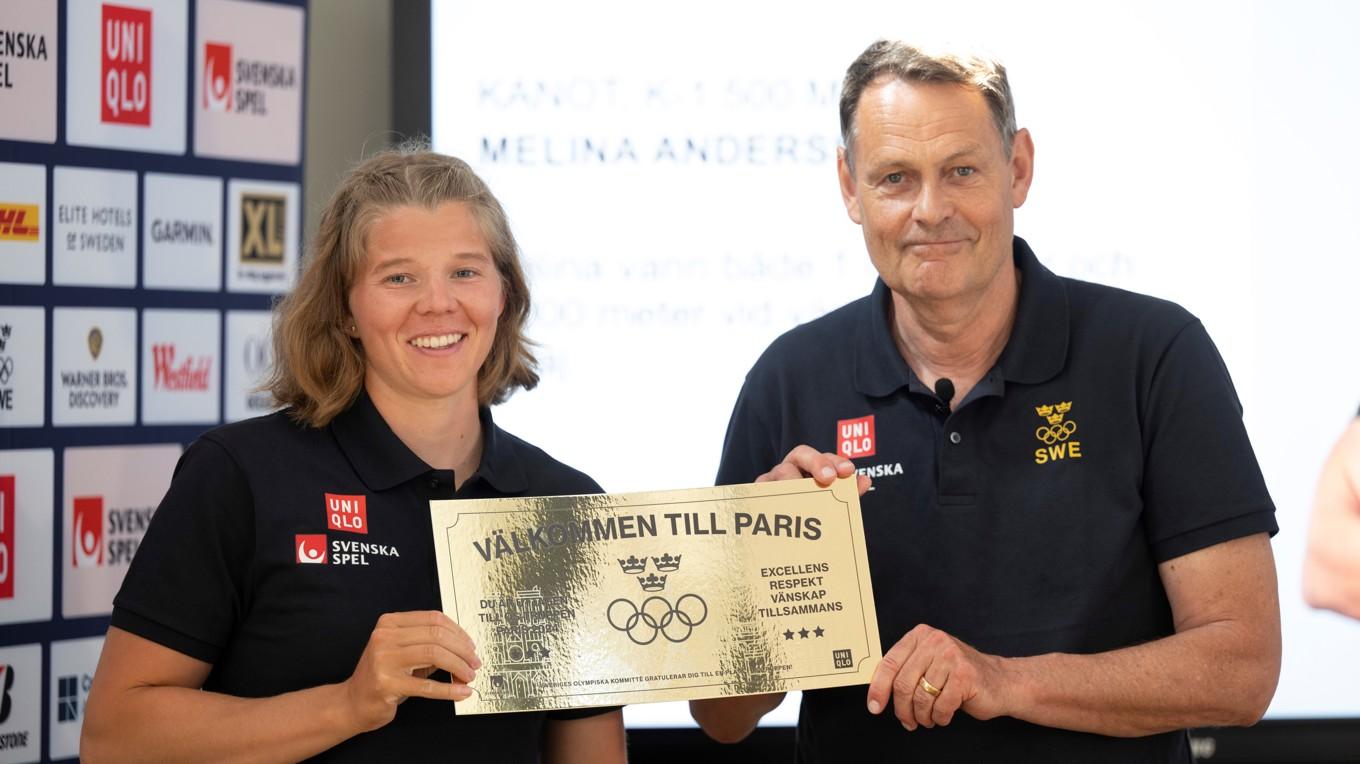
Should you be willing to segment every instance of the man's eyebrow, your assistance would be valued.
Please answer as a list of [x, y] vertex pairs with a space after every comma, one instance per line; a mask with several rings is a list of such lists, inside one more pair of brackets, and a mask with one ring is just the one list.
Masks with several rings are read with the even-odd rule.
[[947, 156], [942, 160], [942, 164], [950, 164], [960, 159], [981, 153], [982, 147], [977, 144], [969, 144], [955, 151]]

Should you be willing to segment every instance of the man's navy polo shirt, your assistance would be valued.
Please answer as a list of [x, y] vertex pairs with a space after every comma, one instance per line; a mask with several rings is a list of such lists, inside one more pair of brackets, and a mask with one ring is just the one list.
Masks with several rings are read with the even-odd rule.
[[[872, 294], [785, 334], [772, 344], [748, 375], [730, 421], [717, 483], [746, 482], [767, 471], [798, 443], [849, 456], [875, 486], [862, 500], [867, 549], [884, 651], [921, 622], [947, 631], [987, 654], [1098, 653], [1174, 634], [1172, 616], [1157, 564], [1235, 537], [1277, 530], [1273, 507], [1241, 419], [1241, 406], [1220, 356], [1197, 318], [1170, 302], [1056, 276], [1039, 263], [1025, 241], [1015, 238], [1014, 260], [1022, 279], [1012, 334], [996, 365], [949, 414], [910, 369], [892, 339], [890, 290], [879, 280]], [[866, 712], [865, 686], [805, 693], [799, 727], [800, 758], [810, 761], [843, 761], [847, 755], [922, 755], [921, 761], [1033, 760], [1190, 761], [1185, 732], [1122, 740], [1047, 728], [1007, 718], [981, 723], [960, 712], [949, 726], [907, 733], [889, 711], [876, 718]]]
[[[454, 494], [452, 470], [432, 470], [393, 433], [365, 393], [325, 428], [300, 427], [283, 412], [214, 429], [187, 448], [114, 602], [113, 625], [213, 665], [203, 689], [243, 697], [264, 697], [345, 680], [351, 675], [379, 616], [388, 612], [441, 609], [428, 502], [433, 499], [600, 493], [594, 480], [496, 426], [486, 408], [480, 412], [484, 439], [481, 466]], [[455, 717], [452, 703], [411, 697], [399, 706], [395, 719], [380, 729], [356, 736], [317, 757], [329, 761], [432, 760], [489, 761], [537, 761], [540, 734], [545, 718], [576, 718], [611, 709]]]

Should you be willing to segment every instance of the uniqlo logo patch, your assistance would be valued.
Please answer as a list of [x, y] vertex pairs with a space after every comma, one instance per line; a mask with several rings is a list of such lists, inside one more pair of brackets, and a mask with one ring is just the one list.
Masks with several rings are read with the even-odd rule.
[[858, 418], [838, 421], [837, 426], [837, 453], [847, 458], [854, 458], [871, 456], [876, 453], [874, 414]]
[[0, 475], [0, 599], [12, 599], [14, 595], [15, 545], [15, 519], [16, 479], [14, 475]]
[[326, 556], [327, 538], [325, 534], [295, 534], [296, 561], [300, 564], [326, 564]]
[[151, 125], [152, 66], [152, 10], [106, 4], [102, 6], [101, 27], [101, 122], [146, 126]]
[[104, 561], [104, 500], [102, 496], [75, 497], [73, 501], [73, 566], [79, 568], [100, 566]]
[[232, 95], [233, 91], [232, 72], [232, 49], [229, 44], [205, 43], [203, 80], [203, 105], [208, 111], [227, 112], [232, 111]]
[[341, 495], [326, 493], [325, 498], [327, 525], [328, 529], [357, 533], [368, 534], [368, 527], [366, 512], [366, 497], [362, 495]]

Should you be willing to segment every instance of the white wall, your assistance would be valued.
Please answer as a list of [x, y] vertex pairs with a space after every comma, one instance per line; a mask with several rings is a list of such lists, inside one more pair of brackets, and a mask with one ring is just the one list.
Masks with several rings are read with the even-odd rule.
[[[1246, 409], [1246, 421], [1277, 506], [1281, 532], [1275, 541], [1285, 625], [1285, 663], [1272, 717], [1360, 716], [1359, 624], [1305, 608], [1299, 596], [1300, 566], [1313, 483], [1327, 449], [1360, 403], [1360, 355], [1355, 338], [1360, 260], [1353, 222], [1360, 207], [1360, 160], [1354, 126], [1360, 123], [1360, 59], [1351, 55], [1360, 6], [1317, 2], [1012, 3], [846, 2], [838, 5], [693, 1], [667, 10], [596, 0], [572, 3], [435, 4], [435, 146], [473, 161], [505, 203], [524, 247], [538, 311], [530, 332], [544, 343], [545, 382], [498, 410], [498, 421], [593, 475], [609, 490], [681, 487], [711, 482], [731, 404], [747, 368], [774, 335], [868, 291], [872, 278], [858, 230], [843, 215], [829, 150], [838, 132], [834, 88], [848, 63], [875, 37], [890, 36], [987, 48], [1009, 64], [1021, 124], [1032, 129], [1037, 147], [1037, 180], [1016, 225], [1048, 265], [1061, 273], [1170, 298], [1201, 317], [1224, 354]], [[719, 154], [723, 135], [759, 149], [681, 162], [655, 156], [660, 139], [709, 141]], [[772, 158], [782, 135], [798, 148], [793, 162]], [[584, 151], [583, 139], [604, 147], [605, 162]], [[625, 137], [639, 158], [622, 152]]]

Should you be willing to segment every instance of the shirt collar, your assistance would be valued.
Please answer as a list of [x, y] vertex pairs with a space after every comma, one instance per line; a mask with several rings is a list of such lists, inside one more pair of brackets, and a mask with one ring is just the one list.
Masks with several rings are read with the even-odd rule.
[[[1066, 289], [1061, 279], [1040, 263], [1027, 243], [1017, 235], [1013, 244], [1013, 259], [1021, 277], [1015, 320], [1010, 337], [996, 365], [1003, 380], [1031, 384], [1049, 380], [1062, 369], [1066, 358], [1069, 331]], [[906, 386], [917, 392], [928, 392], [897, 350], [891, 325], [891, 292], [880, 277], [864, 306], [855, 340], [854, 385], [859, 392], [872, 397], [885, 397]]]
[[[331, 422], [330, 429], [343, 453], [364, 485], [372, 491], [384, 491], [428, 473], [433, 469], [409, 449], [393, 432], [365, 391], [361, 390], [355, 402]], [[514, 439], [494, 424], [489, 408], [483, 407], [478, 410], [483, 437], [483, 450], [481, 464], [471, 479], [480, 476], [501, 493], [513, 493], [524, 490], [526, 483], [524, 471], [514, 451]]]
[[1069, 337], [1069, 310], [1066, 287], [1062, 280], [1040, 263], [1030, 247], [1023, 239], [1015, 236], [1014, 253], [1015, 263], [1022, 276], [1016, 316], [1010, 337], [997, 363], [1004, 380], [1027, 384], [1037, 384], [1053, 379], [1065, 366]]
[[504, 431], [495, 424], [489, 407], [480, 407], [479, 414], [483, 436], [483, 447], [481, 463], [474, 477], [479, 476], [488, 483], [499, 493], [508, 495], [519, 493], [527, 489], [528, 484], [521, 455], [516, 450], [517, 442], [515, 438]]

